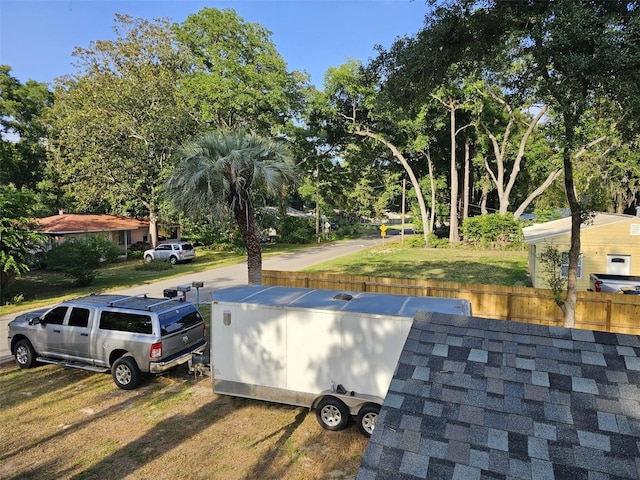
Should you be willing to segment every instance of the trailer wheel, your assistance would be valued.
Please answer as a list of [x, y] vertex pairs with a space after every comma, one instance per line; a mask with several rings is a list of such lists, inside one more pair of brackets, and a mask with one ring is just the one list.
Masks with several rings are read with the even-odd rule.
[[350, 415], [348, 407], [340, 400], [331, 396], [327, 396], [319, 403], [316, 409], [316, 417], [321, 426], [325, 429], [333, 431], [338, 431], [344, 429], [347, 425]]
[[357, 415], [356, 420], [357, 427], [361, 433], [367, 437], [371, 436], [374, 430], [379, 414], [380, 406], [376, 404], [365, 404], [359, 411]]

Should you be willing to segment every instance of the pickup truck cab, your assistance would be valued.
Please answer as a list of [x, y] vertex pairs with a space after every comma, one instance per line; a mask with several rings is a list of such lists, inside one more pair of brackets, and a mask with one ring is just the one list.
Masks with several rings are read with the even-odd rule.
[[160, 374], [176, 366], [189, 362], [194, 355], [203, 354], [206, 345], [204, 320], [194, 305], [179, 298], [150, 298], [146, 296], [102, 295], [92, 295], [66, 301], [49, 309], [33, 311], [19, 316], [8, 324], [8, 342], [10, 350], [20, 368], [30, 368], [39, 363], [48, 363], [100, 372], [111, 372], [114, 381], [118, 387], [129, 390], [137, 387], [145, 374]]

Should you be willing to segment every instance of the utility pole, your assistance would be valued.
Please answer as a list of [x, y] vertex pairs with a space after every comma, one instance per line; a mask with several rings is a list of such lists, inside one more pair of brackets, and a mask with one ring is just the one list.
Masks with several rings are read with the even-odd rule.
[[313, 172], [313, 175], [316, 181], [315, 184], [315, 198], [316, 202], [315, 211], [315, 229], [316, 237], [318, 244], [320, 241], [320, 234], [319, 211], [319, 161], [316, 157], [316, 168]]
[[403, 179], [402, 198], [402, 216], [401, 220], [402, 220], [401, 238], [401, 242], [402, 246], [404, 244], [405, 224], [405, 205], [406, 183], [406, 179]]

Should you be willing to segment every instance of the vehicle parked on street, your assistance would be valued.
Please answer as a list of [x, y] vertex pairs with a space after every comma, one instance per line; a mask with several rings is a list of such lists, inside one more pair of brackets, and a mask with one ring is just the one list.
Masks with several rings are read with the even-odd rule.
[[20, 368], [31, 368], [40, 363], [54, 364], [97, 372], [110, 372], [118, 388], [129, 390], [139, 386], [145, 374], [159, 374], [179, 365], [192, 361], [193, 357], [203, 353], [207, 344], [203, 318], [193, 304], [181, 298], [150, 298], [145, 295], [137, 296], [113, 295], [92, 295], [66, 301], [52, 308], [25, 313], [10, 322], [8, 328], [8, 343], [11, 352]]
[[195, 249], [191, 243], [185, 242], [171, 242], [159, 244], [156, 248], [147, 250], [144, 252], [143, 257], [147, 263], [157, 260], [168, 261], [172, 264], [175, 264], [183, 262], [191, 262], [196, 256]]

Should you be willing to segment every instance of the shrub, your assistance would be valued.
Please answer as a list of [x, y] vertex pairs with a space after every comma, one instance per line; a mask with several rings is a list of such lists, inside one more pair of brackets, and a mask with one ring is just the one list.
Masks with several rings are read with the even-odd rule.
[[315, 234], [315, 225], [307, 219], [298, 217], [287, 216], [282, 220], [282, 224], [280, 234], [280, 239], [283, 243], [296, 244], [303, 244], [310, 243], [313, 241]]
[[174, 267], [169, 262], [163, 261], [156, 261], [152, 262], [143, 262], [135, 266], [134, 269], [138, 271], [162, 271], [171, 269]]
[[137, 250], [130, 250], [127, 255], [128, 259], [131, 260], [139, 260], [143, 258], [143, 251]]
[[466, 243], [477, 246], [490, 247], [505, 247], [511, 245], [520, 246], [523, 240], [520, 222], [513, 217], [513, 214], [509, 213], [504, 215], [496, 213], [494, 214], [482, 215], [468, 218], [464, 221], [461, 227], [461, 233]]
[[[429, 248], [450, 248], [450, 243], [448, 238], [440, 238], [433, 233], [429, 233], [428, 236]], [[423, 234], [410, 236], [406, 241], [406, 243], [409, 247], [416, 248], [423, 248], [425, 245]]]
[[101, 264], [114, 261], [121, 252], [116, 245], [101, 235], [88, 236], [72, 238], [55, 247], [45, 255], [48, 269], [59, 271], [65, 276], [74, 279], [77, 285], [84, 286], [90, 285], [98, 274], [98, 270]]

